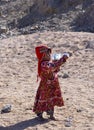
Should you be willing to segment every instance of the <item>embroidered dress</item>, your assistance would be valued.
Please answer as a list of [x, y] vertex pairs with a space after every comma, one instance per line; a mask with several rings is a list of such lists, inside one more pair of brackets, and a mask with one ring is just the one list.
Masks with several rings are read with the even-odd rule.
[[61, 59], [55, 62], [46, 61], [42, 61], [41, 64], [41, 71], [40, 76], [41, 80], [39, 85], [35, 99], [33, 111], [36, 113], [44, 112], [45, 111], [54, 110], [54, 106], [58, 106], [60, 107], [64, 105], [63, 97], [62, 96], [60, 87], [58, 79], [57, 72], [58, 72], [61, 65], [67, 61], [63, 59], [63, 56]]

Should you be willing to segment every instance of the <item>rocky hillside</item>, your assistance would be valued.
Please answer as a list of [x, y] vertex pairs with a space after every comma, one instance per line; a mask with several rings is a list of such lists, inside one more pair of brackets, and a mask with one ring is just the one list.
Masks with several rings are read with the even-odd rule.
[[0, 0], [0, 37], [2, 38], [8, 37], [12, 35], [24, 34], [33, 33], [39, 31], [49, 30], [53, 31], [55, 30], [56, 31], [60, 30], [64, 32], [65, 31], [79, 31], [94, 32], [94, 8], [94, 0], [70, 0], [60, 0], [56, 1], [52, 0], [11, 0]]
[[94, 34], [94, 16], [93, 18], [94, 14], [94, 4], [92, 4], [87, 8], [85, 8], [87, 9], [82, 12], [84, 13], [79, 14], [75, 20], [75, 25], [77, 26], [75, 26], [78, 31], [87, 31], [85, 32], [89, 31], [87, 32], [93, 32]]

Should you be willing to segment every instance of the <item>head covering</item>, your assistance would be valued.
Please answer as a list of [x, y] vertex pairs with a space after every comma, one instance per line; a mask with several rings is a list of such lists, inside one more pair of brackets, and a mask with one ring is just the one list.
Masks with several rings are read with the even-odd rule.
[[41, 63], [43, 60], [43, 58], [48, 50], [51, 52], [51, 48], [50, 48], [47, 46], [43, 44], [40, 45], [35, 48], [36, 55], [38, 60], [38, 76], [40, 76], [41, 70]]

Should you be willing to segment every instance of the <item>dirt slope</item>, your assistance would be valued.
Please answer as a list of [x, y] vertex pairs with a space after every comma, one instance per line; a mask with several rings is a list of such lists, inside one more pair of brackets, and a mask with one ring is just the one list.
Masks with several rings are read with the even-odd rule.
[[[68, 130], [66, 129], [73, 130], [94, 130], [94, 35], [91, 33], [83, 33], [69, 32], [65, 33], [60, 31], [56, 32], [46, 31], [42, 33], [34, 33], [30, 35], [24, 35], [16, 37], [11, 37], [7, 39], [0, 40], [0, 109], [7, 104], [12, 104], [12, 110], [10, 113], [0, 114], [0, 130]], [[37, 62], [34, 50], [35, 46], [39, 44], [38, 41], [41, 41], [49, 46], [53, 48], [53, 52], [70, 52], [73, 54], [64, 66], [62, 66], [59, 75], [59, 79], [61, 88], [65, 103], [65, 106], [60, 108], [55, 107], [55, 115], [58, 120], [57, 122], [48, 120], [44, 122], [37, 120], [36, 116], [32, 111], [35, 95], [38, 86], [37, 77], [36, 78], [37, 72]], [[68, 129], [66, 126], [66, 119], [71, 117], [71, 125]], [[70, 78], [63, 78], [63, 74], [68, 74]], [[44, 112], [45, 119], [47, 117]]]

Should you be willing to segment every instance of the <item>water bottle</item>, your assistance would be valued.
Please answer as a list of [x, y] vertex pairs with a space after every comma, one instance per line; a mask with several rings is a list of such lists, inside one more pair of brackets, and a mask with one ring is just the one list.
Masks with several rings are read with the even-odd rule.
[[51, 59], [54, 60], [58, 60], [62, 57], [65, 56], [69, 57], [69, 53], [65, 52], [63, 54], [61, 53], [56, 53], [51, 55]]
[[56, 54], [52, 54], [51, 58], [53, 59], [51, 60], [59, 60], [62, 56], [62, 54], [60, 53], [54, 53]]

